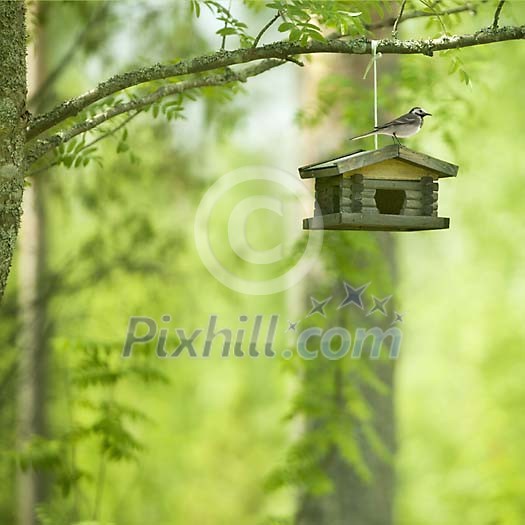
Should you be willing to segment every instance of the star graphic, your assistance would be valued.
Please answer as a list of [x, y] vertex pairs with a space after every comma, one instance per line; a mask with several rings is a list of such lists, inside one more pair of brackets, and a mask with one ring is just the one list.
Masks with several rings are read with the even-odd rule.
[[286, 331], [284, 332], [286, 333], [290, 331], [296, 332], [297, 328], [297, 324], [298, 325], [300, 321], [292, 322], [288, 320], [288, 325], [289, 325]]
[[403, 321], [404, 314], [401, 314], [396, 311], [394, 311], [394, 320], [392, 321], [392, 325], [398, 322], [402, 323]]
[[317, 301], [314, 297], [310, 296], [310, 299], [312, 304], [312, 308], [306, 317], [311, 317], [309, 316], [316, 314], [314, 313], [318, 313], [324, 317], [326, 317], [326, 315], [324, 311], [324, 307], [329, 303], [332, 298], [332, 296], [329, 297], [322, 301]]
[[359, 287], [355, 288], [350, 285], [345, 281], [343, 283], [345, 290], [346, 296], [337, 309], [345, 308], [344, 307], [353, 303], [361, 309], [365, 308], [364, 307], [362, 297], [363, 293], [368, 287], [371, 283], [370, 282]]
[[367, 314], [367, 316], [372, 314], [377, 311], [378, 311], [385, 316], [387, 316], [387, 312], [385, 307], [392, 297], [392, 295], [390, 295], [382, 299], [380, 299], [374, 296], [372, 296], [374, 303], [374, 305]]

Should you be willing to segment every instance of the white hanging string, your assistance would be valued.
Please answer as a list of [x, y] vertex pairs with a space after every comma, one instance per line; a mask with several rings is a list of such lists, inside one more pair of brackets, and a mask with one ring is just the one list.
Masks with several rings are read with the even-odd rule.
[[[373, 79], [374, 101], [374, 127], [378, 127], [378, 105], [377, 82], [377, 50], [378, 40], [371, 40], [371, 44], [373, 67]], [[376, 133], [374, 136], [374, 144], [376, 151], [378, 148], [378, 136]]]

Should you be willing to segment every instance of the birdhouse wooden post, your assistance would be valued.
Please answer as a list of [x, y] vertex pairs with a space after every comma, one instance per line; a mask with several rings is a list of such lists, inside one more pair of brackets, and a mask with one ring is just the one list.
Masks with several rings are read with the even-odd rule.
[[299, 168], [300, 177], [304, 179], [315, 178], [315, 203], [314, 216], [303, 220], [303, 229], [399, 231], [407, 231], [445, 229], [449, 227], [449, 218], [438, 217], [438, 182], [440, 178], [457, 176], [458, 166], [409, 149], [399, 145], [391, 145], [378, 150], [368, 151], [362, 150], [337, 158]]

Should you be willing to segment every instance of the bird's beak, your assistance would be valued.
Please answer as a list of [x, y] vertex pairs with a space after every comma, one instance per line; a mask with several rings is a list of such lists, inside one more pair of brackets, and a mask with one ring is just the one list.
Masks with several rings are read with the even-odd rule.
[[433, 115], [427, 112], [425, 112], [425, 116], [431, 116]]

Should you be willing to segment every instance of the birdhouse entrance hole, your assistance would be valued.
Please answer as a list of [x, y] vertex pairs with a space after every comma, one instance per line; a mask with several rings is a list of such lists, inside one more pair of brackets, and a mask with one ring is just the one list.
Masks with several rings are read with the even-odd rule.
[[404, 205], [406, 197], [405, 191], [399, 190], [376, 189], [375, 196], [375, 200], [377, 208], [381, 214], [400, 215]]
[[378, 150], [368, 151], [361, 150], [339, 157], [300, 168], [299, 172], [302, 179], [315, 179], [315, 201], [313, 217], [303, 220], [304, 229], [393, 231], [407, 231], [441, 229], [449, 228], [449, 218], [438, 216], [438, 201], [439, 179], [456, 176], [459, 167], [449, 163], [398, 145], [392, 145]]

